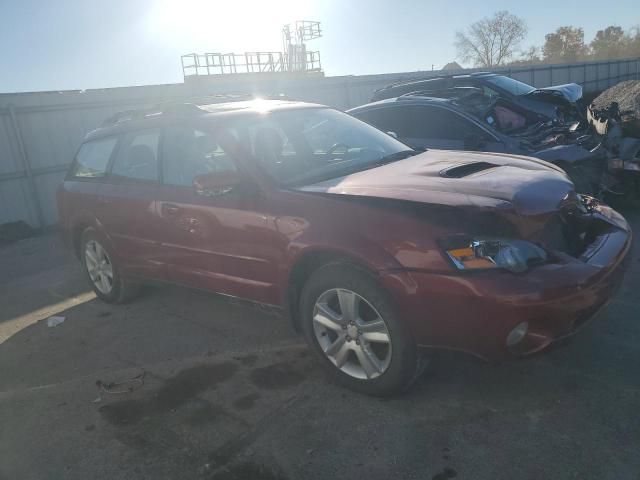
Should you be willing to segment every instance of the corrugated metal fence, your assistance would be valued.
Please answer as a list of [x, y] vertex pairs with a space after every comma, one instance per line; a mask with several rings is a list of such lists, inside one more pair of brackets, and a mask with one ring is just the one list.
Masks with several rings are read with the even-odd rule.
[[[62, 180], [69, 163], [85, 134], [96, 127], [107, 117], [118, 111], [146, 106], [168, 101], [184, 101], [190, 98], [221, 94], [238, 94], [247, 93], [262, 94], [283, 93], [289, 98], [321, 103], [344, 109], [367, 103], [376, 89], [394, 82], [411, 78], [426, 78], [443, 72], [411, 72], [394, 74], [332, 77], [249, 76], [239, 77], [217, 76], [188, 78], [184, 84], [118, 88], [97, 90], [35, 93], [0, 94], [0, 223], [23, 220], [35, 227], [52, 225], [56, 222], [55, 190]], [[575, 82], [581, 84], [587, 92], [602, 90], [620, 81], [640, 78], [640, 59], [630, 59], [572, 64], [542, 65], [513, 68], [501, 68], [493, 70], [538, 87]]]

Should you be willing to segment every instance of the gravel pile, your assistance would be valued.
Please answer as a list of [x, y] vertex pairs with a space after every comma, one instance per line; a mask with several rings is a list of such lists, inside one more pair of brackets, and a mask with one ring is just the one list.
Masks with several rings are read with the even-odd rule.
[[640, 80], [628, 80], [620, 83], [606, 90], [595, 99], [592, 104], [596, 111], [604, 111], [610, 106], [612, 102], [617, 102], [620, 112], [625, 112], [630, 111], [636, 118], [640, 119]]

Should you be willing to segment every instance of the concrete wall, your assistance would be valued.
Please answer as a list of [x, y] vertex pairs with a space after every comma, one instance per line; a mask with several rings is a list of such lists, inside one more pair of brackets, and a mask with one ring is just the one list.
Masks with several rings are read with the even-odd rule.
[[[324, 77], [320, 76], [250, 75], [235, 77], [188, 77], [184, 84], [132, 87], [82, 91], [0, 94], [0, 223], [23, 220], [35, 227], [50, 225], [56, 223], [55, 191], [86, 132], [96, 128], [107, 117], [118, 111], [147, 106], [168, 101], [186, 101], [204, 96], [220, 94], [268, 94], [283, 93], [289, 98], [326, 104], [343, 110], [368, 102], [375, 90], [396, 81], [412, 78], [424, 78], [442, 73], [437, 71], [358, 76]], [[586, 92], [602, 90], [620, 81], [640, 78], [640, 59], [573, 64], [547, 65], [493, 69], [537, 87], [573, 82], [582, 84]]]

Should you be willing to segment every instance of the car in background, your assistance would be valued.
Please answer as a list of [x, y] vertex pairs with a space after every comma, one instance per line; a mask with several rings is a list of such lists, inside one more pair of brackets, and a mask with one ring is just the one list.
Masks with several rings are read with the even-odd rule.
[[453, 88], [470, 87], [478, 89], [489, 99], [502, 99], [516, 105], [521, 109], [536, 114], [541, 121], [551, 120], [565, 124], [569, 124], [582, 120], [584, 116], [584, 108], [579, 104], [582, 97], [582, 87], [575, 83], [541, 88], [537, 88], [507, 76], [488, 72], [477, 72], [469, 74], [441, 76], [398, 82], [377, 90], [372, 97], [371, 102], [397, 97], [407, 94], [420, 92], [425, 95], [434, 96], [444, 95]]
[[579, 192], [596, 195], [601, 191], [606, 162], [598, 139], [592, 135], [582, 133], [575, 125], [570, 127], [551, 121], [540, 121], [538, 116], [500, 99], [487, 101], [486, 97], [474, 87], [460, 87], [450, 91], [448, 98], [434, 98], [421, 93], [410, 94], [371, 103], [348, 110], [349, 114], [395, 136], [399, 140], [416, 149], [431, 148], [453, 150], [466, 150], [513, 154], [534, 157], [558, 165], [568, 173]]
[[563, 171], [551, 164], [507, 154], [431, 151], [420, 153], [356, 118], [324, 106], [295, 102], [261, 100], [207, 105], [174, 105], [116, 115], [85, 138], [57, 195], [63, 238], [81, 260], [87, 280], [98, 297], [107, 302], [122, 302], [134, 296], [141, 282], [169, 282], [253, 301], [285, 312], [305, 337], [324, 368], [345, 386], [370, 394], [385, 395], [407, 388], [423, 368], [423, 350], [430, 348], [451, 349], [494, 360], [533, 354], [572, 334], [609, 301], [620, 284], [629, 258], [631, 232], [625, 220], [609, 207], [577, 194]]

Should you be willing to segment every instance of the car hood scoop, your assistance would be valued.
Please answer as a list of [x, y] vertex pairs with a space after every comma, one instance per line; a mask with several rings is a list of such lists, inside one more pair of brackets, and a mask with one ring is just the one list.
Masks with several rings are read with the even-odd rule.
[[472, 163], [467, 163], [447, 168], [440, 171], [440, 176], [447, 178], [462, 178], [489, 169], [499, 167], [499, 165], [487, 162], [474, 162]]
[[299, 191], [324, 194], [394, 199], [452, 206], [470, 206], [494, 208], [512, 208], [521, 214], [532, 215], [545, 213], [557, 210], [564, 199], [573, 192], [573, 185], [564, 172], [553, 165], [537, 159], [512, 155], [492, 153], [477, 153], [435, 150], [430, 150], [425, 153], [378, 167], [306, 186], [298, 187]]

